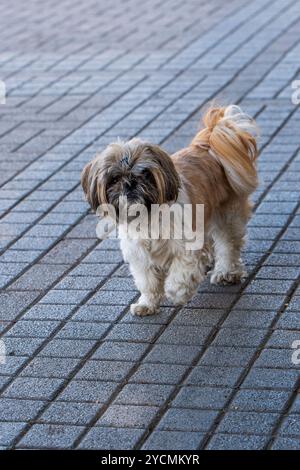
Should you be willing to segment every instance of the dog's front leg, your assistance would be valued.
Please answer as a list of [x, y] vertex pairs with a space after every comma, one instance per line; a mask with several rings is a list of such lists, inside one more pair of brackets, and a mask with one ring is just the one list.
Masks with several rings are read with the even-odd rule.
[[129, 262], [129, 267], [134, 279], [136, 285], [141, 294], [141, 295], [137, 302], [131, 305], [130, 309], [132, 314], [142, 316], [154, 314], [158, 312], [160, 303], [164, 293], [164, 287], [165, 273], [163, 269], [155, 265], [152, 260], [149, 252], [144, 245], [137, 242], [126, 240], [127, 241], [121, 240], [121, 247], [125, 261]]
[[197, 290], [198, 285], [204, 279], [206, 266], [195, 254], [174, 258], [170, 268], [169, 273], [165, 282], [165, 291], [166, 297], [176, 305], [183, 305], [192, 297]]
[[130, 263], [130, 269], [134, 277], [135, 283], [141, 294], [141, 295], [137, 303], [131, 305], [130, 309], [132, 314], [141, 316], [150, 315], [157, 313], [159, 309], [160, 303], [164, 293], [164, 274], [162, 270], [154, 265], [140, 263], [135, 260], [133, 263]]

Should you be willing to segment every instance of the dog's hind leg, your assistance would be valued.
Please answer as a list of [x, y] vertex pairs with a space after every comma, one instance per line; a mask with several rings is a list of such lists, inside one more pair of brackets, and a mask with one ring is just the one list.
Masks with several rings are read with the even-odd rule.
[[165, 282], [165, 291], [166, 297], [176, 305], [183, 305], [194, 295], [197, 290], [199, 283], [205, 278], [207, 255], [202, 260], [199, 253], [191, 252], [191, 254], [187, 254], [179, 257], [175, 257], [170, 267], [169, 273]]
[[215, 222], [212, 228], [212, 237], [214, 244], [215, 263], [214, 268], [211, 272], [211, 278], [210, 280], [212, 284], [228, 284], [240, 282], [247, 274], [241, 259], [241, 250], [244, 244], [246, 229], [246, 225], [249, 218], [250, 210], [250, 205], [245, 201], [242, 205], [237, 200], [236, 204], [232, 204], [225, 207], [225, 209]]

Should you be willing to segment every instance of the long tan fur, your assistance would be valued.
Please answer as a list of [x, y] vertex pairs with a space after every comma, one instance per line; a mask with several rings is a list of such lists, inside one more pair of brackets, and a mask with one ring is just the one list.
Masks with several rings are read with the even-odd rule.
[[203, 120], [205, 128], [196, 135], [192, 142], [192, 146], [204, 148], [222, 165], [225, 171], [228, 181], [232, 188], [239, 196], [251, 194], [257, 188], [257, 174], [255, 162], [258, 155], [256, 139], [257, 132], [257, 128], [254, 120], [247, 115], [237, 106], [232, 105], [227, 107], [211, 108], [206, 114]]

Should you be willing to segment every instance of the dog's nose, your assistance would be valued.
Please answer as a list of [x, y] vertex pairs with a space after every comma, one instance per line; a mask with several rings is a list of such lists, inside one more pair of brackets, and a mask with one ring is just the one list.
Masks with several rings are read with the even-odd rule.
[[128, 194], [126, 193], [130, 192], [131, 187], [131, 183], [129, 182], [125, 182], [123, 188], [125, 193]]
[[134, 182], [130, 181], [124, 183], [124, 192], [127, 194], [131, 192], [134, 188], [135, 185]]

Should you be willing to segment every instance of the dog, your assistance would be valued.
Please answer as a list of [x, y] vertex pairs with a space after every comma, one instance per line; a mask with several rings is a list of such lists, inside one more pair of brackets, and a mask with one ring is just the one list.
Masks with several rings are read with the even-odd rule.
[[[231, 105], [226, 107], [212, 107], [205, 113], [203, 129], [197, 133], [190, 145], [171, 156], [160, 147], [135, 138], [127, 142], [118, 142], [110, 145], [84, 168], [81, 177], [82, 186], [89, 204], [95, 211], [102, 204], [108, 204], [115, 209], [120, 236], [120, 242], [124, 260], [128, 263], [136, 285], [141, 294], [137, 302], [130, 306], [132, 314], [143, 316], [157, 313], [164, 295], [176, 305], [183, 305], [191, 299], [210, 268], [211, 283], [216, 284], [238, 283], [247, 275], [241, 257], [241, 250], [244, 244], [246, 232], [246, 225], [251, 215], [252, 207], [249, 197], [257, 187], [258, 181], [256, 168], [258, 131], [255, 121], [241, 110], [238, 106]], [[126, 196], [127, 205], [142, 204], [149, 213], [151, 206], [167, 204], [171, 207], [173, 203], [196, 205], [204, 205], [204, 242], [202, 247], [197, 250], [188, 249], [184, 239], [155, 239], [131, 236], [129, 231], [122, 233], [123, 223], [118, 219], [120, 208], [120, 200]]]

